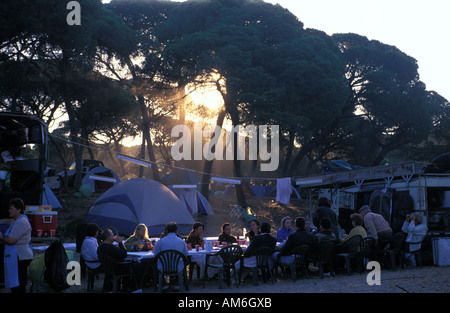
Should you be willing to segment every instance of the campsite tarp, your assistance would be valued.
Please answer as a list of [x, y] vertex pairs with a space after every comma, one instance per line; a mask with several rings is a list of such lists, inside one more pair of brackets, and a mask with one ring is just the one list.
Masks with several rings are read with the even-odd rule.
[[[92, 169], [83, 177], [82, 182], [83, 185], [91, 185], [91, 192], [95, 192], [102, 193], [104, 192], [121, 181], [117, 174], [109, 168], [105, 167], [96, 167]], [[116, 183], [98, 180], [94, 180], [90, 178], [91, 175], [109, 177], [107, 178], [112, 178], [116, 179]]]
[[87, 213], [86, 217], [87, 223], [97, 223], [100, 227], [109, 226], [114, 226], [120, 233], [130, 235], [132, 234], [137, 224], [143, 223], [147, 226], [150, 237], [159, 235], [163, 232], [165, 224], [169, 222], [177, 222], [180, 234], [187, 233], [191, 230], [194, 220], [187, 210], [184, 203], [172, 192], [167, 187], [160, 183], [150, 179], [140, 178], [136, 178], [121, 182], [108, 190], [97, 200]]
[[161, 179], [163, 184], [167, 186], [169, 185], [182, 184], [196, 185], [200, 183], [200, 179], [197, 175], [197, 174], [191, 171], [175, 168], [168, 174]]
[[267, 197], [270, 196], [271, 192], [276, 189], [276, 184], [273, 184], [269, 185], [255, 185], [251, 186], [251, 190], [255, 196]]
[[45, 205], [51, 205], [52, 207], [52, 209], [57, 209], [62, 208], [62, 207], [59, 201], [51, 189], [45, 184], [43, 185], [42, 204]]
[[206, 214], [213, 215], [214, 213], [212, 207], [208, 201], [197, 189], [193, 188], [176, 188], [175, 189], [173, 185], [168, 187], [181, 201], [185, 203], [186, 207], [190, 214], [194, 215], [199, 214]]

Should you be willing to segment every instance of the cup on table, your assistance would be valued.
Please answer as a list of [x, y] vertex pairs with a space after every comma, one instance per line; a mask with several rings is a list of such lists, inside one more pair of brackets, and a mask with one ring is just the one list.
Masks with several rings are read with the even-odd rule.
[[43, 233], [43, 230], [39, 229], [37, 229], [36, 232], [36, 236], [37, 238], [41, 238]]
[[200, 248], [200, 245], [195, 245], [195, 250], [198, 252]]
[[187, 246], [188, 251], [191, 251], [192, 250], [192, 246], [191, 243], [188, 243]]
[[50, 229], [50, 237], [55, 237], [56, 233], [56, 229]]
[[151, 243], [150, 242], [146, 242], [147, 248], [147, 250], [150, 250]]

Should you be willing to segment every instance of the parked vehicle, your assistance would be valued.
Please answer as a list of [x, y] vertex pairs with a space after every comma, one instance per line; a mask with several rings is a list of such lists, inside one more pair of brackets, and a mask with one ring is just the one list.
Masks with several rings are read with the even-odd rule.
[[28, 205], [36, 205], [41, 203], [44, 180], [44, 172], [46, 168], [48, 157], [48, 128], [45, 122], [33, 115], [17, 113], [0, 112], [0, 219], [9, 218], [8, 209], [7, 205], [10, 199], [18, 197], [22, 199]]

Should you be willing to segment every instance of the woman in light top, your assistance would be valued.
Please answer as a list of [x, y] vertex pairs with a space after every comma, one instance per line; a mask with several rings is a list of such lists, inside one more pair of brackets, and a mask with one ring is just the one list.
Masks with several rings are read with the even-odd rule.
[[33, 252], [30, 245], [32, 228], [26, 215], [24, 214], [25, 206], [22, 200], [18, 198], [15, 198], [10, 200], [8, 204], [9, 208], [8, 210], [10, 217], [14, 220], [4, 235], [0, 231], [0, 243], [5, 245], [4, 255], [5, 275], [5, 288], [11, 288], [12, 293], [25, 293], [28, 277], [28, 267], [33, 258]]
[[134, 234], [127, 239], [124, 244], [125, 247], [127, 251], [144, 251], [151, 250], [152, 246], [151, 241], [148, 236], [148, 230], [146, 226], [146, 225], [141, 223], [137, 225], [135, 229]]

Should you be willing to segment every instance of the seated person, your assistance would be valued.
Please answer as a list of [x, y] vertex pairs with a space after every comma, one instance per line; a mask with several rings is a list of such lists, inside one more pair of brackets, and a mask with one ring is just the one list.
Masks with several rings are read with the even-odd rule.
[[[305, 230], [305, 219], [301, 217], [296, 218], [295, 222], [297, 230], [289, 236], [286, 242], [279, 252], [280, 257], [278, 261], [282, 265], [284, 265], [292, 263], [294, 259], [294, 256], [290, 254], [293, 248], [299, 247], [303, 245], [306, 245], [310, 247], [310, 250], [313, 250], [317, 248], [318, 240], [315, 236]], [[274, 259], [278, 256], [275, 254]]]
[[127, 239], [124, 244], [125, 248], [129, 251], [147, 251], [152, 249], [152, 246], [151, 241], [148, 236], [148, 230], [146, 226], [146, 225], [141, 223], [137, 225], [135, 229], [134, 234]]
[[[329, 242], [337, 243], [337, 239], [335, 235], [332, 231], [332, 225], [331, 221], [327, 218], [323, 218], [320, 222], [319, 224], [320, 232], [315, 235], [316, 238], [318, 238], [318, 242], [319, 244], [317, 249], [310, 251], [312, 252], [308, 255], [314, 260], [319, 260], [320, 258], [320, 253], [321, 255], [320, 248], [321, 244]], [[324, 272], [327, 273], [328, 271], [328, 265], [324, 266]]]
[[[156, 243], [154, 253], [156, 255], [162, 251], [169, 250], [176, 250], [182, 253], [186, 256], [188, 255], [188, 251], [185, 242], [177, 235], [178, 229], [178, 224], [172, 222], [165, 225], [165, 231], [168, 233]], [[179, 283], [177, 277], [171, 281], [173, 290], [179, 290]], [[181, 262], [178, 266], [178, 272], [180, 272], [186, 267]], [[164, 279], [162, 289], [168, 289], [169, 286], [165, 283]], [[158, 271], [162, 271], [162, 266], [159, 262], [157, 266]]]
[[311, 218], [305, 218], [305, 230], [309, 233], [314, 234], [312, 235], [316, 234], [317, 230], [315, 227], [312, 227], [312, 222]]
[[321, 220], [320, 221], [319, 225], [320, 231], [315, 236], [319, 239], [319, 244], [323, 242], [330, 241], [334, 241], [336, 243], [337, 239], [335, 235], [331, 230], [332, 224], [330, 220], [326, 218], [325, 218]]
[[[98, 257], [103, 267], [107, 261], [107, 257], [108, 257], [115, 261], [119, 262], [123, 262], [127, 256], [127, 251], [123, 243], [123, 238], [119, 236], [114, 236], [114, 235], [111, 229], [108, 228], [103, 231], [104, 240], [98, 247], [97, 251]], [[138, 286], [137, 282], [136, 277], [141, 277], [145, 269], [145, 264], [141, 263], [133, 263], [134, 275], [131, 284], [128, 280], [124, 282], [123, 289], [131, 290], [137, 290]], [[119, 266], [117, 270], [117, 274], [125, 272], [128, 268], [128, 264], [124, 264]], [[114, 241], [118, 243], [118, 245], [114, 245]]]
[[363, 225], [364, 221], [361, 215], [357, 213], [353, 213], [350, 217], [353, 227], [349, 234], [347, 235], [344, 234], [343, 238], [340, 239], [341, 243], [336, 246], [336, 253], [343, 253], [348, 251], [348, 247], [345, 243], [351, 238], [356, 235], [360, 235], [363, 239], [367, 237], [367, 235], [366, 231], [362, 225]]
[[91, 223], [86, 225], [86, 236], [82, 244], [81, 250], [81, 254], [87, 266], [91, 269], [101, 269], [101, 263], [99, 260], [97, 253], [98, 245], [98, 241], [97, 237], [98, 237], [99, 228], [97, 224]]
[[226, 242], [228, 244], [232, 244], [237, 243], [237, 241], [236, 237], [232, 236], [231, 233], [232, 228], [230, 223], [227, 222], [223, 224], [221, 228], [222, 229], [222, 233], [218, 236], [218, 241], [222, 243], [222, 242]]
[[[242, 266], [247, 267], [256, 267], [256, 251], [260, 248], [265, 247], [269, 247], [272, 251], [272, 253], [275, 252], [276, 243], [276, 239], [270, 235], [271, 227], [269, 223], [261, 223], [261, 234], [255, 236], [244, 253], [241, 260], [236, 262], [236, 270], [240, 270], [241, 262], [242, 260]], [[272, 268], [273, 263], [270, 257], [269, 260], [269, 268]]]
[[257, 220], [252, 220], [250, 223], [250, 229], [252, 229], [243, 236], [247, 237], [249, 240], [249, 241], [253, 240], [254, 237], [255, 239], [255, 236], [260, 234], [261, 233], [260, 229], [261, 223]]
[[200, 247], [203, 242], [204, 244], [203, 234], [204, 230], [204, 226], [202, 223], [198, 222], [197, 222], [193, 224], [193, 227], [189, 234], [187, 240], [186, 238], [186, 243], [191, 244], [194, 249], [195, 245], [200, 245]]
[[281, 220], [281, 228], [278, 229], [277, 234], [277, 242], [284, 242], [286, 239], [287, 241], [288, 236], [294, 232], [292, 228], [292, 220], [288, 215]]
[[[408, 214], [404, 223], [402, 227], [403, 232], [407, 233], [407, 236], [405, 240], [406, 243], [414, 243], [412, 244], [408, 244], [409, 248], [408, 252], [412, 252], [420, 250], [421, 246], [421, 242], [427, 234], [427, 226], [423, 222], [423, 216], [417, 212], [412, 214]], [[406, 252], [407, 259], [411, 260], [411, 265], [414, 266], [416, 265], [414, 255]]]

